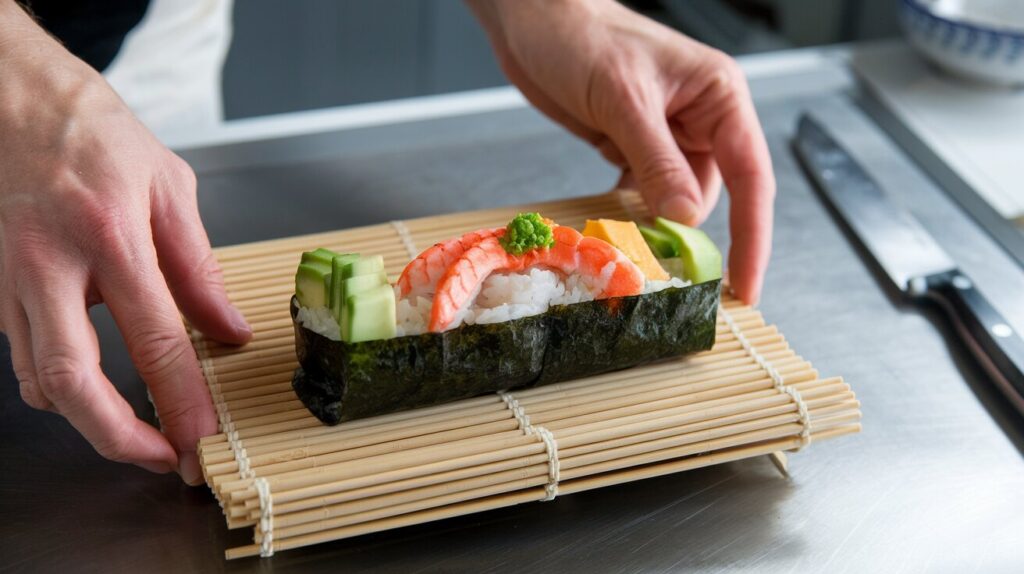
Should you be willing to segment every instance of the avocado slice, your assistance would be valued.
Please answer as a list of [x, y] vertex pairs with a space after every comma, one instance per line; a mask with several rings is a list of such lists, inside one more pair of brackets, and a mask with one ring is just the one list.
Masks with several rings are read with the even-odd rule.
[[356, 261], [360, 258], [359, 254], [338, 254], [333, 257], [331, 265], [331, 274], [326, 280], [329, 294], [328, 301], [329, 306], [335, 316], [336, 320], [340, 321], [342, 303], [344, 300], [344, 286], [343, 269], [346, 264]]
[[388, 284], [387, 277], [383, 271], [375, 273], [367, 274], [350, 277], [344, 280], [343, 293], [346, 298], [350, 296], [366, 292], [371, 290], [376, 287]]
[[372, 274], [383, 271], [384, 267], [383, 262], [383, 258], [380, 254], [375, 256], [363, 257], [353, 261], [344, 264], [341, 269], [343, 279], [345, 279], [359, 275]]
[[336, 258], [340, 254], [324, 248], [319, 248], [309, 252], [303, 252], [302, 254], [301, 263], [309, 263], [327, 267], [329, 269], [335, 256]]
[[702, 231], [658, 216], [655, 221], [657, 229], [671, 237], [682, 262], [687, 279], [696, 284], [722, 278], [722, 256], [714, 242]]
[[638, 226], [640, 232], [647, 244], [659, 259], [664, 259], [676, 257], [679, 255], [674, 241], [671, 235], [659, 230], [644, 226]]
[[309, 308], [323, 307], [327, 306], [328, 300], [325, 285], [325, 278], [330, 276], [330, 268], [314, 263], [303, 263], [298, 266], [295, 278], [295, 290], [296, 296], [301, 306]]
[[371, 340], [393, 338], [396, 333], [396, 308], [395, 295], [391, 286], [386, 283], [346, 297], [341, 326], [342, 340], [353, 343]]

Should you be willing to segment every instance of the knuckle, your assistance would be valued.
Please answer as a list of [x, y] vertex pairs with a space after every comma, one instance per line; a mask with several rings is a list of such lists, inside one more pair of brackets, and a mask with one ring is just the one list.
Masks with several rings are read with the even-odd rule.
[[736, 98], [744, 92], [746, 83], [745, 75], [736, 60], [725, 54], [716, 50], [708, 61], [709, 71], [709, 84], [706, 91], [717, 101], [725, 101]]
[[47, 399], [56, 404], [74, 404], [80, 398], [85, 386], [83, 370], [70, 353], [62, 352], [58, 350], [45, 356], [38, 362], [36, 372], [36, 380], [38, 388]]
[[223, 272], [216, 257], [211, 250], [207, 250], [200, 260], [197, 266], [197, 272], [203, 277], [207, 284], [213, 287], [223, 287]]
[[135, 439], [135, 434], [129, 422], [122, 425], [117, 431], [95, 440], [93, 444], [95, 449], [100, 455], [109, 460], [117, 462], [125, 462], [129, 460], [131, 452], [131, 446]]
[[675, 186], [686, 177], [686, 170], [681, 163], [681, 159], [664, 152], [651, 154], [645, 158], [641, 165], [634, 169], [635, 175], [647, 186]]
[[166, 406], [159, 409], [160, 419], [164, 428], [170, 428], [187, 426], [189, 422], [198, 419], [203, 413], [201, 406], [195, 403], [181, 403], [173, 405]]
[[15, 281], [15, 285], [25, 282], [36, 287], [41, 284], [45, 284], [47, 277], [51, 272], [53, 265], [53, 259], [46, 255], [47, 248], [45, 235], [31, 226], [23, 226], [18, 230], [16, 239], [10, 243], [7, 255], [11, 265], [10, 271]]
[[179, 365], [191, 350], [189, 345], [177, 332], [167, 330], [134, 333], [132, 336], [133, 346], [135, 350], [133, 354], [136, 366], [143, 378], [160, 377], [168, 373], [175, 365]]
[[84, 210], [83, 217], [86, 225], [83, 231], [88, 234], [84, 245], [91, 245], [95, 254], [128, 257], [130, 261], [136, 259], [138, 246], [135, 240], [137, 224], [133, 215], [128, 207], [117, 203], [111, 204], [95, 204], [82, 206]]
[[197, 179], [194, 171], [189, 164], [178, 155], [171, 153], [169, 172], [172, 187], [177, 191], [190, 194], [195, 192], [197, 185]]
[[47, 410], [51, 405], [50, 401], [44, 396], [34, 381], [24, 376], [19, 376], [19, 391], [22, 399], [29, 407], [39, 410]]

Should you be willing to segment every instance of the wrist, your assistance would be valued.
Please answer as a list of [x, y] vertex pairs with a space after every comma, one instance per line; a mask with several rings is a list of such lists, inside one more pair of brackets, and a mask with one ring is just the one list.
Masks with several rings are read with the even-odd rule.
[[51, 106], [58, 103], [73, 106], [78, 102], [91, 100], [97, 91], [94, 87], [104, 83], [101, 75], [69, 52], [43, 29], [13, 0], [0, 0], [0, 116], [27, 118], [26, 110], [45, 101]]

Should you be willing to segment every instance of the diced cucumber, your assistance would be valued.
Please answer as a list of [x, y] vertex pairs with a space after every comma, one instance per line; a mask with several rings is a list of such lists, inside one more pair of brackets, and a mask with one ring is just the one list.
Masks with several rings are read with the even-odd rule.
[[703, 231], [663, 218], [659, 217], [655, 220], [657, 229], [669, 235], [673, 240], [683, 263], [686, 278], [696, 284], [722, 278], [722, 256], [714, 242]]
[[324, 279], [329, 273], [325, 272], [324, 268], [316, 264], [310, 263], [303, 263], [298, 266], [295, 279], [295, 293], [300, 305], [309, 308], [324, 307], [328, 304], [327, 291], [325, 287]]
[[346, 279], [355, 276], [368, 274], [372, 274], [383, 271], [384, 267], [383, 262], [383, 257], [379, 255], [374, 256], [363, 257], [345, 264], [342, 268], [342, 277]]
[[670, 235], [662, 231], [644, 226], [638, 226], [639, 230], [645, 241], [658, 258], [663, 259], [676, 257], [679, 256], [675, 243]]
[[340, 322], [342, 303], [344, 300], [344, 286], [343, 269], [346, 264], [356, 261], [361, 257], [357, 254], [341, 254], [334, 257], [332, 261], [332, 269], [328, 283], [328, 304], [336, 319]]
[[341, 325], [342, 339], [352, 343], [371, 340], [391, 338], [396, 335], [396, 305], [394, 292], [391, 286], [386, 283], [359, 293], [347, 296], [345, 303]]

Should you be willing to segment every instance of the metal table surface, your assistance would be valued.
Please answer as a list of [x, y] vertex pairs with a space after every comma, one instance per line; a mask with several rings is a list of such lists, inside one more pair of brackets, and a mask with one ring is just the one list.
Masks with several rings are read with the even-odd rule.
[[[185, 487], [175, 478], [101, 460], [62, 418], [30, 409], [20, 401], [5, 343], [0, 361], [0, 571], [188, 571], [573, 572], [660, 572], [682, 570], [1019, 572], [1024, 565], [1024, 469], [1021, 421], [989, 386], [937, 314], [904, 306], [886, 291], [826, 211], [793, 160], [788, 141], [798, 112], [812, 107], [899, 200], [911, 208], [1019, 330], [1024, 330], [1024, 273], [915, 166], [852, 101], [856, 86], [834, 61], [794, 70], [771, 58], [750, 63], [753, 88], [769, 138], [778, 178], [774, 255], [760, 308], [824, 375], [844, 375], [863, 403], [864, 433], [819, 444], [790, 457], [791, 478], [782, 478], [765, 457], [535, 503], [280, 553], [271, 558], [224, 562], [223, 549], [248, 542], [249, 531], [226, 531], [220, 510], [206, 489]], [[509, 106], [494, 111], [196, 148], [183, 153], [198, 171], [202, 213], [215, 246], [451, 211], [600, 192], [614, 183], [616, 174], [591, 150], [528, 108]], [[95, 308], [105, 370], [141, 416], [153, 420], [142, 385], [107, 314]], [[727, 245], [725, 200], [705, 226], [716, 241]]]

